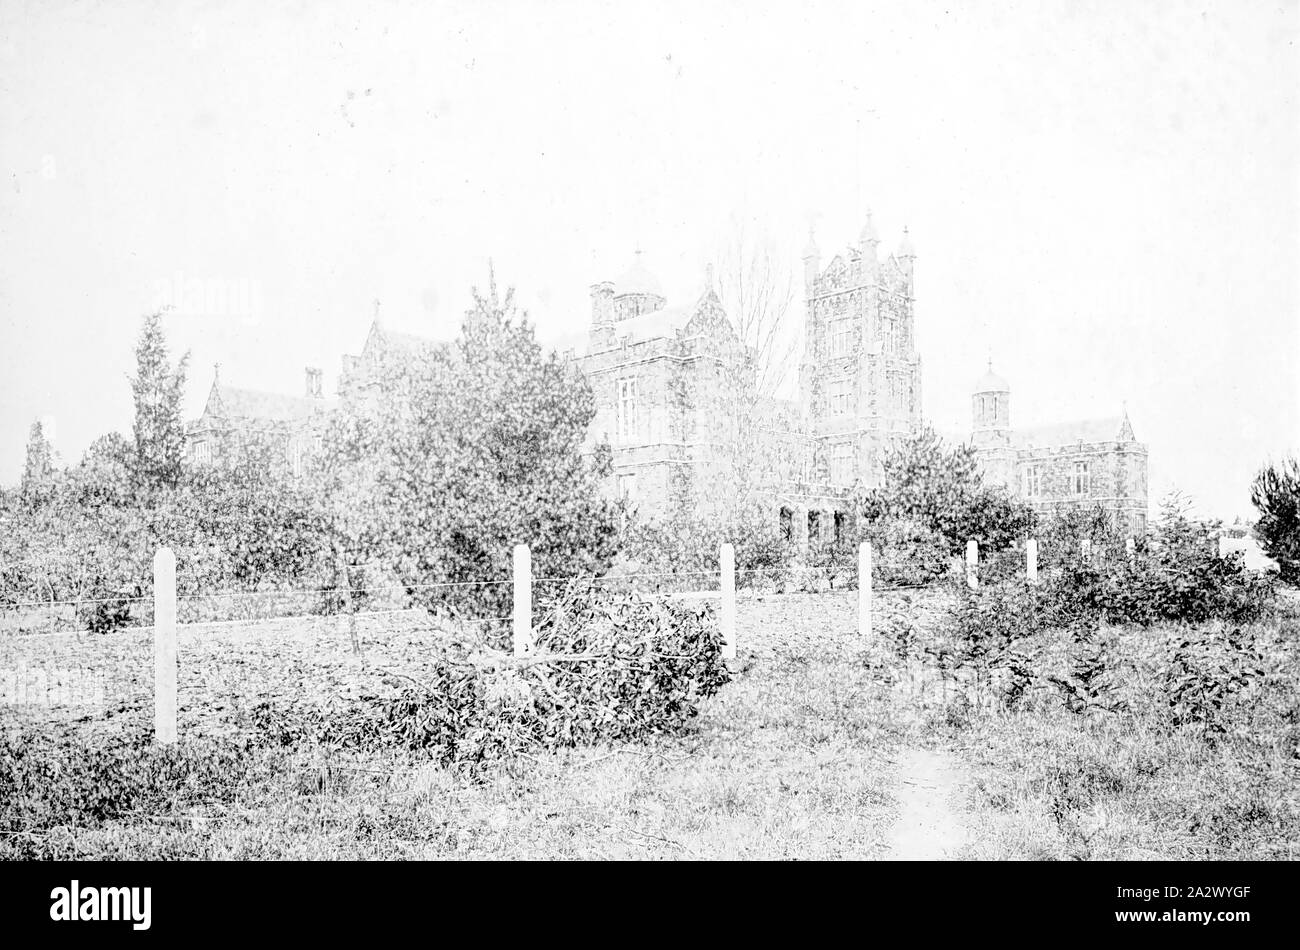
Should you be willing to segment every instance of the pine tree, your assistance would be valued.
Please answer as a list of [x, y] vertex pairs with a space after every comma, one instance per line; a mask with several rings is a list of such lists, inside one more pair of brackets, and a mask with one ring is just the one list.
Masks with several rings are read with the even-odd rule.
[[1292, 458], [1263, 467], [1257, 475], [1252, 487], [1252, 502], [1261, 513], [1254, 530], [1265, 552], [1278, 563], [1282, 578], [1290, 583], [1300, 584], [1300, 460]]
[[131, 380], [135, 410], [134, 433], [134, 476], [137, 486], [145, 490], [175, 486], [179, 480], [184, 446], [184, 431], [181, 405], [189, 353], [182, 356], [173, 370], [170, 366], [160, 312], [145, 316], [136, 348], [137, 375]]
[[52, 487], [54, 470], [52, 446], [44, 433], [42, 423], [36, 420], [31, 426], [27, 445], [25, 465], [21, 485], [21, 497], [27, 504], [37, 504], [47, 498]]

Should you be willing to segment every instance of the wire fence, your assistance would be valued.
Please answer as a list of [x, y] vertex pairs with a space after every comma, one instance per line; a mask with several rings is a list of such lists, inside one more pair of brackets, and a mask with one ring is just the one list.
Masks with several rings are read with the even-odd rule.
[[[384, 582], [262, 590], [187, 591], [195, 578], [177, 575], [174, 555], [162, 548], [154, 559], [154, 576], [132, 595], [0, 603], [0, 706], [81, 707], [96, 702], [141, 710], [152, 704], [159, 741], [176, 735], [178, 627], [211, 639], [214, 629], [226, 624], [239, 640], [228, 657], [213, 653], [211, 644], [187, 639], [187, 649], [203, 646], [208, 663], [189, 668], [191, 691], [196, 678], [210, 696], [215, 675], [228, 676], [227, 693], [240, 693], [244, 686], [242, 663], [255, 654], [271, 669], [290, 663], [283, 675], [296, 676], [294, 664], [318, 663], [335, 672], [348, 666], [351, 654], [363, 664], [361, 644], [374, 653], [369, 662], [427, 662], [429, 633], [459, 635], [471, 630], [512, 646], [516, 658], [531, 653], [539, 620], [568, 586], [603, 588], [638, 594], [716, 601], [725, 659], [737, 656], [736, 601], [790, 593], [856, 593], [845, 615], [863, 638], [871, 637], [876, 594], [919, 592], [956, 584], [977, 587], [981, 567], [1000, 575], [1006, 564], [980, 564], [978, 545], [971, 542], [964, 565], [933, 583], [909, 583], [875, 577], [870, 544], [861, 544], [855, 563], [820, 565], [766, 565], [736, 569], [733, 546], [722, 544], [718, 569], [643, 571], [599, 575], [533, 576], [528, 548], [516, 547], [511, 576], [413, 583]], [[124, 612], [118, 624], [153, 630], [151, 637], [86, 637], [83, 609], [104, 604]], [[64, 634], [53, 651], [7, 650], [22, 641], [50, 643], [52, 638], [4, 636], [22, 632]], [[1025, 577], [1037, 579], [1037, 545], [1031, 541], [1021, 554]], [[5, 620], [26, 610], [38, 612], [45, 622], [26, 629]], [[491, 593], [477, 602], [466, 594]], [[288, 621], [285, 638], [275, 625]]]

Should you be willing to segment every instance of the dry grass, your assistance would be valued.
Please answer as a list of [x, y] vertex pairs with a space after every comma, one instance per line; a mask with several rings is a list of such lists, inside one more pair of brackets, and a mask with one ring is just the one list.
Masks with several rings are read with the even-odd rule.
[[[231, 858], [868, 858], [880, 855], [895, 806], [890, 789], [898, 731], [885, 721], [883, 693], [858, 644], [851, 595], [794, 595], [742, 601], [739, 614], [742, 672], [707, 704], [687, 736], [629, 749], [585, 748], [532, 758], [478, 783], [430, 765], [387, 757], [347, 757], [303, 750], [268, 785], [250, 790], [240, 807], [141, 819], [74, 834], [51, 834], [50, 853]], [[314, 628], [251, 631], [231, 628], [193, 634], [181, 645], [183, 730], [216, 733], [233, 705], [279, 689], [369, 689], [373, 684], [350, 653], [346, 635], [325, 620]], [[126, 634], [100, 644], [33, 640], [25, 645], [52, 657], [71, 648], [107, 651], [136, 673], [116, 681], [129, 684], [126, 722], [142, 717], [148, 635]], [[387, 630], [365, 629], [367, 664], [419, 676], [421, 635], [390, 624]]]
[[[1234, 713], [1229, 735], [1210, 740], [1194, 730], [1163, 728], [1148, 666], [1161, 639], [1195, 630], [1117, 631], [1129, 712], [1086, 717], [1068, 713], [1044, 690], [1022, 713], [978, 713], [939, 689], [914, 690], [884, 634], [865, 645], [857, 638], [853, 593], [773, 595], [740, 603], [741, 670], [733, 682], [706, 703], [687, 735], [631, 748], [581, 748], [524, 759], [480, 782], [412, 759], [300, 749], [267, 751], [269, 765], [230, 804], [141, 816], [91, 829], [56, 828], [41, 838], [41, 852], [52, 857], [637, 859], [876, 858], [884, 856], [900, 792], [895, 761], [906, 746], [931, 745], [956, 750], [966, 769], [967, 857], [999, 859], [1300, 858], [1300, 758], [1295, 721], [1300, 628], [1293, 616], [1267, 622], [1275, 663], [1268, 682]], [[192, 631], [182, 645], [183, 734], [221, 734], [236, 707], [277, 691], [309, 689], [332, 693], [336, 701], [384, 687], [376, 666], [418, 677], [431, 633], [395, 615], [364, 625], [365, 662], [353, 657], [346, 631], [338, 621]], [[65, 710], [23, 713], [74, 730], [137, 728], [147, 714], [148, 636], [128, 633], [89, 642], [42, 637], [22, 641], [28, 663], [53, 663], [79, 649], [86, 662], [118, 664], [123, 712], [74, 722]], [[921, 626], [934, 625], [943, 596], [878, 595], [881, 615], [907, 613]], [[16, 722], [12, 706], [0, 715]]]

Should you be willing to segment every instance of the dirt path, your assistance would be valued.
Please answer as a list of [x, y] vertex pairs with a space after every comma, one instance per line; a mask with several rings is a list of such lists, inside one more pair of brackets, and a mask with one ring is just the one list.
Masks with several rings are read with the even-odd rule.
[[959, 769], [948, 755], [921, 749], [910, 749], [900, 758], [898, 796], [901, 803], [900, 812], [889, 839], [889, 860], [944, 860], [953, 858], [965, 840], [966, 829], [953, 799], [959, 779]]

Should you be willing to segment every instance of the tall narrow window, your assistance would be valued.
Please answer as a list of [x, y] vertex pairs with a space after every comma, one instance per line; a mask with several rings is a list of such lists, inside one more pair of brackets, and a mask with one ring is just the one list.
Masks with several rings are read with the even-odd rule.
[[849, 395], [850, 381], [845, 379], [830, 380], [829, 389], [829, 413], [834, 416], [845, 415], [849, 410]]
[[1073, 484], [1074, 494], [1079, 495], [1085, 495], [1089, 494], [1091, 489], [1090, 482], [1090, 464], [1085, 461], [1075, 462]]
[[840, 319], [832, 322], [830, 333], [831, 340], [830, 353], [831, 357], [840, 357], [848, 355], [851, 351], [852, 343], [853, 325], [850, 319]]
[[832, 458], [832, 481], [835, 485], [846, 486], [852, 483], [853, 449], [851, 443], [841, 443], [834, 447]]
[[881, 317], [881, 331], [882, 349], [887, 354], [893, 355], [899, 351], [899, 333], [897, 323], [892, 317]]
[[819, 540], [820, 536], [821, 526], [820, 512], [816, 511], [809, 511], [807, 518], [807, 536], [810, 543]]
[[210, 463], [211, 459], [210, 444], [205, 440], [200, 440], [193, 443], [192, 454], [193, 459], [196, 463], [205, 464]]
[[834, 535], [833, 535], [835, 543], [840, 544], [844, 542], [845, 528], [845, 513], [838, 511], [833, 514]]
[[1042, 490], [1042, 474], [1040, 466], [1036, 465], [1030, 465], [1025, 470], [1024, 476], [1025, 484], [1025, 495], [1030, 498], [1036, 498], [1041, 496]]
[[635, 473], [625, 473], [618, 475], [618, 482], [619, 494], [621, 498], [629, 500], [636, 499], [637, 477]]
[[628, 444], [640, 441], [640, 409], [638, 397], [637, 381], [634, 377], [618, 380], [617, 387], [618, 415], [618, 435], [620, 443]]

